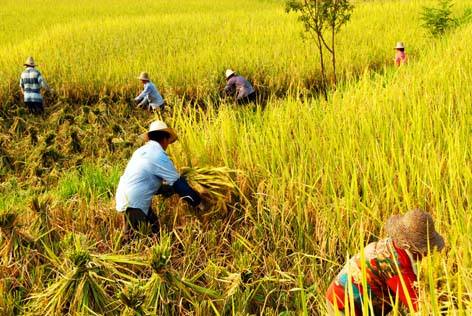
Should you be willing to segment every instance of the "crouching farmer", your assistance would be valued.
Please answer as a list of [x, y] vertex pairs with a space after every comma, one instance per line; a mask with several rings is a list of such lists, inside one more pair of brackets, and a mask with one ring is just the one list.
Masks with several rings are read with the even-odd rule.
[[142, 72], [138, 78], [143, 85], [143, 90], [135, 99], [135, 103], [136, 101], [138, 107], [143, 107], [149, 110], [154, 110], [158, 109], [163, 110], [164, 106], [165, 106], [165, 102], [163, 98], [152, 81], [150, 79], [148, 73]]
[[116, 208], [118, 212], [124, 212], [125, 218], [125, 236], [129, 236], [134, 231], [139, 230], [141, 225], [150, 225], [152, 233], [159, 233], [159, 228], [158, 219], [151, 207], [152, 197], [156, 194], [160, 194], [163, 182], [170, 187], [172, 193], [177, 193], [188, 203], [193, 207], [201, 207], [200, 203], [201, 201], [199, 194], [190, 187], [187, 182], [177, 171], [174, 165], [166, 153], [167, 147], [178, 139], [174, 130], [161, 121], [155, 121], [150, 124], [149, 132], [142, 135], [147, 143], [135, 151], [127, 165], [124, 173], [121, 177], [118, 186], [116, 194]]
[[250, 82], [245, 78], [241, 76], [236, 74], [233, 70], [227, 69], [225, 73], [227, 83], [224, 89], [225, 96], [233, 96], [236, 103], [242, 105], [257, 101], [256, 100], [256, 94], [254, 89]]
[[[434, 249], [441, 250], [444, 246], [444, 239], [435, 231], [433, 219], [430, 214], [417, 209], [414, 209], [403, 215], [398, 215], [390, 217], [385, 228], [389, 237], [369, 244], [365, 247], [363, 259], [360, 253], [350, 259], [328, 288], [327, 293], [327, 299], [328, 311], [330, 315], [343, 315], [348, 314], [353, 315], [350, 311], [354, 310], [356, 315], [387, 315], [391, 310], [397, 299], [406, 308], [418, 311], [418, 290], [415, 286], [417, 275], [415, 267], [415, 262], [419, 261]], [[369, 298], [369, 311], [362, 312], [364, 296]], [[363, 288], [362, 264], [365, 268], [365, 280], [368, 288]]]

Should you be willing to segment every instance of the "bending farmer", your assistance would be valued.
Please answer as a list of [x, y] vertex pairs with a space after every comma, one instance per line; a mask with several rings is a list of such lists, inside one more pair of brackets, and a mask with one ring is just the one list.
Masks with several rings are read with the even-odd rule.
[[28, 108], [30, 113], [35, 114], [42, 114], [44, 111], [43, 102], [43, 98], [40, 92], [41, 88], [51, 91], [49, 87], [39, 71], [35, 69], [36, 65], [33, 57], [28, 57], [24, 64], [25, 68], [21, 75], [20, 80], [20, 88], [22, 93], [24, 97], [24, 103]]
[[161, 121], [155, 121], [151, 123], [149, 131], [141, 136], [148, 142], [134, 152], [119, 182], [116, 194], [116, 208], [118, 212], [124, 212], [126, 220], [125, 229], [125, 233], [129, 233], [134, 230], [139, 230], [139, 226], [149, 224], [153, 233], [159, 233], [158, 219], [151, 207], [151, 203], [153, 195], [161, 193], [160, 190], [164, 182], [171, 187], [172, 191], [178, 194], [193, 207], [199, 206], [201, 201], [199, 194], [190, 187], [184, 178], [180, 176], [171, 160], [165, 152], [168, 146], [177, 140], [177, 136], [174, 130]]
[[[418, 290], [414, 284], [417, 280], [417, 273], [414, 264], [435, 249], [440, 250], [444, 247], [444, 239], [435, 231], [433, 219], [430, 214], [415, 208], [403, 215], [398, 215], [390, 217], [385, 227], [389, 237], [369, 244], [365, 247], [363, 257], [360, 253], [351, 258], [333, 281], [327, 290], [328, 310], [331, 315], [345, 315], [345, 311], [355, 310], [355, 315], [364, 315], [362, 309], [364, 296], [370, 299], [368, 306], [372, 305], [373, 313], [365, 312], [370, 315], [388, 315], [398, 298], [400, 304], [411, 311], [418, 311]], [[364, 279], [367, 285], [366, 289], [362, 288]], [[362, 271], [365, 267], [365, 277]]]
[[161, 111], [164, 107], [165, 102], [161, 95], [155, 86], [153, 82], [151, 82], [148, 73], [142, 72], [138, 78], [142, 83], [145, 89], [134, 99], [138, 103], [138, 107], [143, 107], [149, 110], [161, 109]]
[[225, 85], [224, 91], [225, 95], [231, 96], [235, 96], [235, 100], [237, 104], [247, 104], [251, 102], [256, 102], [256, 94], [254, 89], [247, 79], [241, 76], [236, 74], [232, 69], [227, 69], [225, 74], [227, 82], [226, 87]]

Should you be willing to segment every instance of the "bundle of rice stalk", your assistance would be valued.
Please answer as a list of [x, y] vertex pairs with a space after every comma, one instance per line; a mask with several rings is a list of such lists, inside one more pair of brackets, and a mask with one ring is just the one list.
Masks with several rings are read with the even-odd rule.
[[45, 247], [46, 255], [52, 264], [58, 271], [56, 279], [44, 290], [31, 296], [28, 310], [35, 315], [56, 315], [69, 314], [74, 315], [105, 314], [112, 314], [117, 305], [115, 300], [109, 293], [116, 285], [115, 279], [135, 280], [135, 273], [126, 267], [132, 265], [144, 265], [144, 263], [130, 256], [110, 255], [96, 255], [91, 253], [91, 247], [87, 245], [79, 238], [74, 238], [73, 249], [67, 251], [65, 259], [58, 257], [52, 250]]
[[186, 178], [191, 186], [202, 195], [216, 202], [228, 202], [232, 194], [237, 195], [241, 195], [241, 192], [233, 179], [240, 171], [228, 168], [229, 167], [184, 167], [181, 171], [182, 175]]
[[171, 254], [171, 240], [168, 234], [161, 238], [160, 243], [154, 246], [151, 251], [150, 265], [153, 270], [153, 273], [144, 286], [146, 294], [146, 304], [148, 308], [153, 314], [164, 315], [172, 315], [178, 312], [170, 307], [176, 304], [169, 303], [180, 301], [183, 297], [193, 305], [197, 304], [196, 300], [198, 295], [202, 295], [214, 298], [220, 298], [219, 293], [212, 290], [197, 285], [189, 281], [183, 279], [169, 266]]
[[32, 259], [27, 255], [32, 247], [34, 247], [34, 238], [25, 231], [22, 228], [19, 222], [17, 213], [11, 210], [7, 210], [0, 212], [0, 260], [1, 264], [8, 265], [15, 262]]
[[126, 316], [140, 316], [149, 315], [145, 307], [145, 290], [140, 282], [130, 282], [122, 289], [118, 295], [120, 301], [124, 308], [121, 313], [121, 315]]

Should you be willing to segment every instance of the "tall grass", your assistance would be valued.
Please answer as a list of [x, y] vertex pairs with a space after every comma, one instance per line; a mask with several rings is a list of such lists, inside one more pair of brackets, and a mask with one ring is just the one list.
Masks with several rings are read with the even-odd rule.
[[[96, 100], [101, 97], [127, 97], [136, 92], [139, 84], [135, 78], [140, 71], [146, 70], [166, 96], [176, 95], [205, 100], [209, 95], [215, 96], [223, 83], [223, 73], [226, 68], [233, 68], [249, 78], [260, 92], [285, 94], [288, 89], [311, 88], [319, 82], [319, 68], [314, 45], [301, 39], [300, 34], [302, 30], [294, 14], [285, 14], [283, 1], [239, 1], [236, 7], [232, 1], [200, 1], [190, 0], [172, 1], [100, 1], [83, 0], [65, 4], [54, 1], [28, 1], [27, 6], [9, 0], [2, 3], [4, 31], [0, 36], [0, 53], [1, 101], [14, 101], [18, 95], [18, 78], [26, 55], [35, 56], [45, 77], [61, 96], [76, 100]], [[419, 19], [420, 8], [431, 1], [383, 1], [377, 3], [358, 1], [351, 21], [338, 37], [338, 69], [344, 79], [355, 78], [366, 69], [380, 69], [391, 62], [395, 41], [404, 40], [412, 61], [422, 55], [428, 43], [424, 41]], [[458, 1], [457, 8], [465, 5], [467, 1]], [[29, 35], [27, 30], [34, 30], [34, 37]]]

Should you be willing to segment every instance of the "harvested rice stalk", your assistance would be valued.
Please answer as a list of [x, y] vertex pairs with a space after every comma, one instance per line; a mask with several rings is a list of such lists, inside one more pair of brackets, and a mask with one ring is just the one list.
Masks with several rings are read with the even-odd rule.
[[226, 202], [230, 199], [232, 194], [237, 195], [241, 195], [240, 191], [233, 178], [233, 177], [241, 171], [228, 168], [229, 167], [184, 167], [181, 171], [182, 175], [186, 177], [190, 185], [197, 191], [204, 196], [206, 196], [215, 201], [220, 202]]
[[96, 313], [105, 315], [112, 314], [116, 306], [115, 301], [109, 293], [109, 289], [115, 289], [116, 284], [113, 279], [134, 280], [135, 273], [127, 267], [137, 265], [144, 265], [144, 263], [131, 256], [93, 254], [85, 239], [78, 236], [73, 236], [65, 244], [72, 242], [72, 248], [66, 252], [65, 258], [57, 257], [47, 246], [45, 253], [52, 264], [59, 272], [55, 281], [44, 290], [31, 296], [28, 308], [31, 313], [37, 315], [58, 315], [62, 314], [81, 315], [87, 315]]
[[23, 230], [19, 222], [17, 213], [11, 210], [0, 211], [0, 263], [6, 265], [24, 260], [28, 260], [32, 258], [29, 255], [30, 249], [35, 247], [34, 238], [30, 234]]
[[134, 316], [140, 316], [149, 315], [145, 307], [145, 300], [146, 296], [145, 294], [145, 290], [140, 282], [130, 282], [120, 291], [118, 295], [120, 302], [124, 305], [124, 309], [121, 314], [125, 316], [127, 315]]

